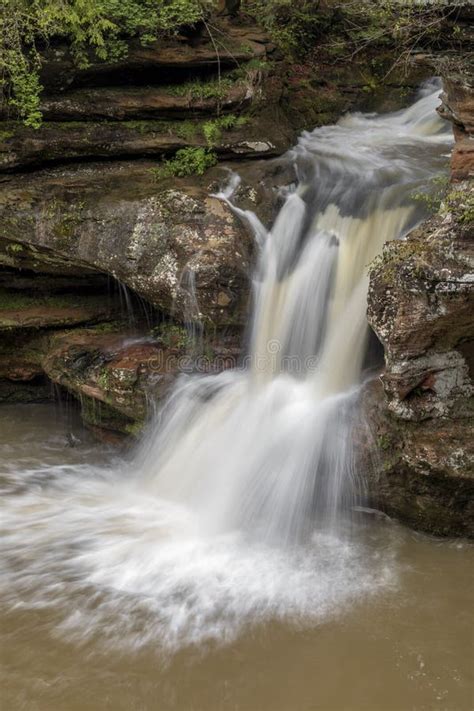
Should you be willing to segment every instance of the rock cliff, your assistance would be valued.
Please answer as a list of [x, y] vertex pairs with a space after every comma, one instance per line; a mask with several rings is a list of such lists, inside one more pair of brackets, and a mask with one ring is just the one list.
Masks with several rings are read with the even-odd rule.
[[[91, 53], [85, 66], [80, 64], [60, 37], [44, 47], [41, 71], [43, 124], [35, 129], [24, 125], [4, 106], [0, 111], [0, 402], [36, 402], [66, 391], [79, 401], [84, 421], [100, 435], [137, 435], [151, 405], [162, 398], [178, 372], [230, 367], [238, 360], [249, 295], [249, 274], [254, 255], [251, 236], [226, 205], [212, 196], [225, 180], [229, 168], [242, 175], [239, 204], [254, 209], [265, 222], [270, 222], [277, 202], [277, 186], [295, 179], [275, 158], [293, 145], [300, 130], [334, 122], [348, 109], [393, 110], [405, 105], [418, 82], [433, 73], [431, 51], [422, 45], [393, 68], [396, 48], [388, 42], [360, 53], [329, 4], [321, 4], [324, 17], [310, 60], [288, 61], [265, 31], [230, 2], [214, 21], [212, 33], [203, 24], [144, 46], [132, 38], [125, 56], [117, 62], [100, 61]], [[453, 122], [456, 144], [452, 159], [452, 185], [440, 212], [400, 243], [389, 245], [372, 270], [368, 318], [385, 350], [386, 367], [381, 380], [371, 382], [362, 398], [370, 430], [361, 429], [372, 504], [421, 530], [450, 535], [473, 535], [473, 475], [469, 435], [472, 424], [472, 249], [473, 95], [469, 77], [449, 56], [441, 65], [444, 82], [442, 115]], [[468, 44], [469, 8], [464, 8], [456, 47]], [[446, 31], [452, 37], [455, 22]]]
[[444, 84], [442, 115], [454, 122], [456, 142], [452, 157], [452, 180], [437, 214], [412, 232], [405, 240], [387, 245], [371, 271], [368, 311], [369, 321], [384, 347], [385, 369], [379, 384], [370, 383], [363, 396], [364, 409], [373, 437], [371, 444], [375, 452], [373, 461], [367, 464], [372, 504], [418, 529], [437, 534], [474, 536], [474, 449], [472, 436], [474, 421], [474, 192], [472, 156], [473, 130], [473, 91], [466, 77], [448, 74]]

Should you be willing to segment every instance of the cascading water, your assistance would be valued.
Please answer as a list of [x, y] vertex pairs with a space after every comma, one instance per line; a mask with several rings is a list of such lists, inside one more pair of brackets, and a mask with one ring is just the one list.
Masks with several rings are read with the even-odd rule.
[[[187, 379], [180, 384], [162, 418], [164, 424], [151, 439], [140, 466], [155, 493], [183, 503], [200, 513], [202, 529], [214, 533], [238, 529], [261, 540], [290, 544], [308, 536], [308, 526], [337, 525], [339, 515], [349, 508], [354, 492], [350, 436], [354, 386], [359, 384], [368, 331], [366, 320], [367, 266], [387, 241], [404, 235], [420, 217], [410, 195], [433, 175], [433, 161], [416, 161], [416, 155], [429, 150], [439, 157], [439, 146], [451, 142], [449, 130], [434, 112], [438, 91], [425, 95], [409, 110], [385, 117], [349, 116], [336, 125], [304, 134], [289, 158], [296, 162], [300, 183], [288, 196], [268, 235], [253, 215], [250, 222], [262, 247], [254, 281], [254, 306], [248, 369], [203, 379]], [[231, 199], [229, 191], [220, 194], [223, 200]]]
[[[367, 266], [387, 240], [402, 237], [421, 217], [411, 194], [445, 168], [445, 155], [451, 143], [450, 131], [435, 112], [439, 88], [431, 85], [410, 109], [386, 116], [353, 114], [332, 126], [305, 133], [285, 159], [296, 164], [298, 186], [287, 190], [286, 199], [269, 233], [253, 214], [234, 209], [253, 228], [260, 251], [255, 274], [250, 351], [245, 367], [212, 376], [181, 377], [166, 407], [157, 417], [132, 465], [77, 470], [77, 465], [53, 469], [45, 464], [40, 470], [9, 473], [25, 490], [4, 499], [3, 543], [9, 554], [1, 589], [4, 604], [54, 608], [58, 617], [57, 633], [80, 641], [101, 632], [102, 642], [134, 646], [156, 642], [171, 647], [210, 639], [229, 640], [246, 624], [277, 618], [309, 624], [336, 612], [391, 581], [386, 559], [369, 553], [357, 536], [347, 536], [344, 527], [362, 481], [353, 472], [351, 433], [367, 341], [366, 307]], [[221, 199], [232, 201], [232, 188], [220, 194]]]

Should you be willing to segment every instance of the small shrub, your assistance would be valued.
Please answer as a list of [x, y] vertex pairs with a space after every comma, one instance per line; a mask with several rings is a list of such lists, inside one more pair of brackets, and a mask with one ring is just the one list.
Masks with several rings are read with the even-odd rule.
[[217, 158], [214, 152], [208, 149], [200, 147], [187, 147], [178, 150], [173, 158], [165, 161], [161, 167], [149, 169], [155, 179], [160, 179], [174, 176], [179, 177], [183, 177], [191, 175], [203, 175], [205, 171], [217, 163]]
[[243, 7], [255, 17], [262, 24], [272, 37], [275, 43], [287, 54], [301, 57], [313, 50], [317, 39], [321, 37], [329, 29], [332, 13], [321, 12], [315, 5], [314, 0], [244, 0]]
[[240, 127], [246, 124], [248, 121], [247, 117], [242, 116], [238, 117], [233, 114], [228, 114], [213, 120], [208, 121], [203, 124], [202, 129], [203, 134], [209, 146], [214, 146], [220, 139], [222, 135], [222, 131], [228, 131], [233, 128]]

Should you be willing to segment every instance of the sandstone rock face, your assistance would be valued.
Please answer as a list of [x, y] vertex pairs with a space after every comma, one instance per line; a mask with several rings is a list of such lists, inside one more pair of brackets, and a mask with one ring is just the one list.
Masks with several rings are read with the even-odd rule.
[[[207, 186], [200, 181], [184, 179], [167, 188], [156, 184], [150, 171], [152, 164], [116, 163], [112, 165], [88, 165], [19, 176], [4, 182], [0, 207], [0, 265], [20, 268], [26, 265], [40, 273], [48, 271], [48, 255], [52, 255], [73, 270], [94, 270], [111, 275], [128, 286], [154, 306], [182, 320], [191, 307], [198, 311], [193, 316], [215, 325], [240, 324], [245, 320], [248, 288], [249, 264], [253, 247], [250, 235], [222, 202], [209, 196]], [[189, 277], [193, 282], [194, 295], [190, 294]]]
[[[115, 62], [99, 61], [91, 52], [87, 66], [78, 66], [69, 47], [54, 41], [42, 53], [41, 81], [43, 88], [40, 107], [44, 121], [40, 128], [32, 129], [15, 120], [6, 105], [0, 110], [0, 171], [12, 171], [26, 167], [93, 159], [155, 156], [159, 160], [183, 147], [211, 147], [223, 158], [251, 158], [281, 154], [293, 141], [294, 135], [283, 115], [276, 126], [270, 104], [278, 103], [283, 83], [277, 79], [264, 86], [262, 72], [268, 73], [268, 58], [274, 49], [265, 33], [242, 18], [236, 23], [221, 17], [217, 19], [218, 44], [204, 27], [196, 27], [190, 37], [178, 35], [143, 46], [138, 40], [129, 40], [127, 55]], [[231, 111], [233, 121], [222, 121]], [[214, 128], [208, 124], [218, 121]]]
[[472, 76], [459, 73], [449, 73], [444, 81], [445, 89], [441, 96], [443, 102], [439, 113], [453, 123], [456, 142], [451, 161], [452, 180], [465, 180], [474, 177], [474, 91], [472, 83]]
[[[153, 156], [158, 159], [169, 156], [179, 149], [187, 147], [207, 148], [208, 144], [203, 133], [203, 124], [193, 123], [154, 121], [130, 122], [53, 122], [46, 122], [40, 129], [32, 129], [16, 123], [4, 122], [4, 130], [0, 136], [0, 171], [13, 171], [24, 167], [91, 159]], [[211, 149], [222, 158], [256, 158], [280, 155], [288, 145], [288, 133], [263, 120], [255, 119], [251, 125], [223, 133]]]
[[[241, 330], [247, 314], [250, 264], [254, 247], [252, 237], [224, 203], [211, 196], [227, 176], [217, 168], [203, 177], [159, 178], [154, 170], [181, 148], [213, 149], [218, 159], [241, 161], [282, 154], [293, 141], [294, 133], [283, 117], [276, 123], [274, 107], [283, 91], [279, 78], [262, 85], [266, 57], [274, 50], [264, 32], [240, 19], [238, 25], [223, 17], [217, 19], [221, 36], [217, 47], [204, 27], [196, 28], [191, 37], [177, 36], [144, 47], [131, 40], [127, 56], [118, 63], [97, 62], [91, 55], [88, 68], [78, 68], [68, 48], [57, 41], [45, 49], [41, 78], [44, 89], [41, 100], [44, 122], [40, 129], [27, 128], [3, 110], [0, 123], [0, 331], [0, 401], [35, 401], [52, 396], [52, 383], [74, 395], [80, 403], [84, 420], [93, 428], [133, 435], [144, 421], [149, 404], [161, 398], [170, 381], [182, 370], [183, 342], [162, 344], [152, 330], [163, 319], [179, 331], [189, 321], [203, 334], [206, 349], [224, 356], [235, 362]], [[132, 332], [124, 302], [120, 308], [117, 283], [125, 301], [141, 299]], [[254, 202], [249, 190], [245, 204]]]
[[190, 41], [187, 36], [179, 36], [167, 40], [163, 38], [145, 46], [135, 39], [130, 42], [127, 55], [119, 61], [109, 62], [98, 62], [91, 52], [88, 67], [78, 67], [68, 46], [60, 43], [53, 44], [44, 51], [44, 60], [41, 72], [41, 82], [46, 88], [47, 93], [60, 92], [68, 88], [75, 88], [83, 86], [107, 86], [138, 83], [147, 84], [170, 84], [170, 78], [182, 79], [199, 70], [205, 72], [216, 71], [219, 64], [223, 68], [233, 68], [253, 58], [263, 58], [271, 47], [268, 37], [255, 25], [245, 23], [243, 19], [237, 26], [228, 20], [220, 19], [219, 24], [220, 41], [217, 49], [208, 32], [204, 29]]
[[[365, 431], [364, 455], [372, 504], [416, 528], [439, 535], [474, 537], [474, 316], [474, 184], [472, 178], [474, 95], [465, 71], [453, 71], [448, 65], [445, 69], [442, 115], [453, 122], [456, 141], [451, 163], [451, 185], [437, 215], [424, 223], [404, 240], [387, 245], [371, 271], [368, 306], [368, 319], [385, 349], [385, 369], [380, 382], [367, 385], [362, 397], [362, 408], [370, 434]], [[373, 451], [372, 461], [367, 460], [368, 451]]]
[[[149, 401], [161, 398], [170, 380], [183, 368], [173, 360], [184, 345], [159, 342], [144, 318], [132, 334], [125, 314], [110, 299], [108, 281], [123, 283], [155, 309], [154, 318], [174, 321], [177, 329], [190, 320], [215, 337], [212, 350], [236, 361], [238, 338], [246, 318], [253, 243], [246, 229], [223, 203], [210, 196], [223, 177], [217, 167], [203, 177], [159, 179], [149, 171], [183, 147], [211, 149], [244, 177], [235, 199], [242, 209], [256, 209], [264, 223], [271, 223], [280, 185], [294, 181], [292, 170], [283, 160], [265, 164], [257, 159], [280, 155], [293, 144], [300, 129], [335, 122], [345, 110], [399, 109], [420, 80], [432, 73], [424, 61], [416, 62], [407, 73], [388, 70], [393, 63], [393, 50], [388, 48], [383, 70], [372, 75], [373, 57], [360, 53], [349, 63], [326, 56], [327, 46], [312, 66], [286, 65], [267, 36], [242, 13], [234, 20], [240, 2], [220, 2], [222, 16], [213, 19], [219, 39], [217, 44], [205, 26], [146, 46], [130, 40], [128, 54], [118, 62], [99, 62], [91, 54], [89, 65], [79, 67], [60, 37], [45, 48], [41, 75], [44, 122], [39, 130], [24, 127], [4, 111], [0, 116], [0, 290], [9, 297], [0, 302], [0, 401], [34, 401], [51, 395], [51, 382], [69, 391], [80, 401], [84, 419], [90, 426], [133, 435], [143, 422]], [[449, 262], [449, 275], [442, 270], [443, 252], [434, 272], [424, 280], [408, 279], [416, 298], [418, 346], [410, 333], [403, 334], [403, 323], [409, 311], [402, 282], [387, 294], [387, 308], [372, 315], [389, 354], [385, 385], [392, 413], [409, 426], [427, 427], [434, 417], [452, 417], [455, 411], [467, 413], [464, 392], [468, 383], [460, 313], [466, 318], [459, 254]], [[465, 98], [454, 99], [449, 89], [449, 111], [460, 137], [469, 130]], [[436, 325], [434, 341], [423, 325], [429, 318]], [[471, 144], [457, 142], [459, 154], [468, 155]], [[383, 298], [388, 284], [382, 283], [377, 298]], [[466, 173], [464, 156], [458, 174]], [[459, 319], [454, 331], [449, 318]]]
[[65, 121], [72, 120], [91, 121], [104, 119], [111, 120], [174, 118], [185, 113], [190, 117], [197, 115], [205, 115], [238, 108], [249, 102], [253, 97], [254, 89], [250, 75], [247, 81], [241, 80], [231, 83], [229, 87], [225, 84], [220, 92], [217, 82], [215, 88], [216, 95], [206, 96], [204, 84], [191, 85], [186, 91], [186, 84], [180, 86], [106, 87], [72, 90], [67, 93], [43, 97], [40, 106], [44, 119], [51, 121]]
[[440, 535], [474, 536], [474, 445], [472, 435], [474, 423], [474, 233], [472, 227], [473, 188], [466, 182], [450, 192], [439, 214], [410, 234], [406, 240], [389, 244], [371, 272], [368, 318], [385, 349], [385, 371], [382, 376], [383, 390], [372, 383], [363, 395], [363, 409], [373, 436], [366, 446], [375, 450], [374, 460], [367, 466], [372, 503], [416, 528]]
[[440, 536], [457, 536], [474, 537], [474, 448], [472, 438], [473, 423], [471, 418], [444, 417], [427, 419], [420, 422], [402, 420], [387, 412], [381, 382], [373, 381], [365, 390], [362, 397], [362, 408], [368, 423], [369, 435], [363, 427], [359, 434], [363, 461], [361, 465], [366, 473], [369, 492], [370, 504], [415, 529]]
[[[406, 240], [386, 245], [383, 255], [372, 271], [369, 299], [368, 319], [384, 346], [386, 365], [383, 381], [390, 411], [401, 419], [416, 420], [455, 413], [458, 417], [466, 409], [468, 396], [472, 394], [468, 362], [459, 348], [474, 337], [474, 241], [470, 225], [458, 224], [455, 213], [451, 211], [444, 216], [438, 216], [410, 234]], [[466, 192], [458, 190], [460, 203]]]

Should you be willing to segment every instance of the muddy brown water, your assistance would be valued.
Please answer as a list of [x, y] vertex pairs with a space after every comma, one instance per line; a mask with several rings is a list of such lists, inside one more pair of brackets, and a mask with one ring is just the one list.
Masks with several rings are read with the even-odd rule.
[[[151, 635], [146, 644], [134, 647], [120, 645], [120, 624], [128, 635], [127, 620], [113, 617], [119, 633], [104, 647], [108, 627], [99, 626], [84, 639], [61, 628], [62, 613], [52, 605], [43, 605], [28, 595], [29, 586], [35, 587], [35, 580], [24, 580], [28, 570], [25, 556], [12, 562], [16, 577], [7, 572], [9, 587], [2, 585], [1, 612], [2, 711], [168, 711], [433, 711], [469, 711], [473, 706], [472, 545], [460, 540], [442, 541], [410, 532], [394, 522], [369, 519], [359, 533], [374, 562], [383, 557], [393, 576], [374, 593], [342, 604], [326, 617], [285, 621], [284, 617], [247, 622], [233, 638], [208, 641], [165, 650], [158, 635]], [[33, 516], [34, 498], [49, 470], [60, 466], [72, 481], [93, 464], [114, 468], [116, 453], [92, 442], [72, 413], [59, 413], [52, 405], [7, 406], [0, 409], [0, 472], [4, 490], [2, 507], [8, 512], [8, 500], [31, 496], [31, 506], [22, 509], [26, 535], [30, 536], [30, 556], [41, 556], [43, 549], [36, 546], [29, 516]], [[57, 606], [80, 610], [82, 593], [66, 575], [54, 582], [64, 588]], [[66, 512], [76, 494], [72, 484], [61, 491]], [[74, 432], [74, 447], [67, 433]]]

